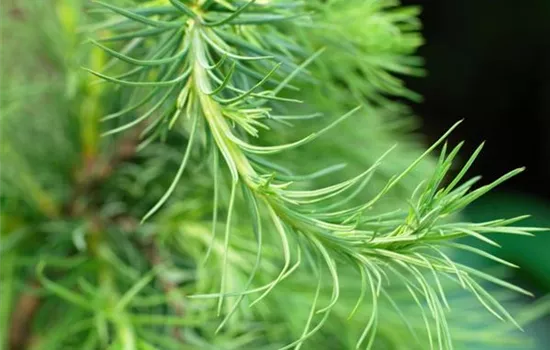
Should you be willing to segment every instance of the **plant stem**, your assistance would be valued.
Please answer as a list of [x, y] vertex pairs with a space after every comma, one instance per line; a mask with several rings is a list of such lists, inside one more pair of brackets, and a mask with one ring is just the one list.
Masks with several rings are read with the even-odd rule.
[[194, 88], [198, 97], [205, 118], [213, 135], [215, 141], [226, 161], [232, 175], [233, 181], [236, 183], [241, 176], [248, 186], [253, 184], [249, 180], [257, 176], [257, 174], [240, 148], [231, 141], [225, 135], [232, 133], [231, 128], [227, 122], [222, 112], [221, 106], [202, 90], [205, 89], [212, 90], [211, 82], [208, 78], [206, 70], [200, 63], [200, 57], [204, 57], [206, 53], [203, 42], [200, 37], [200, 24], [194, 23], [190, 31], [192, 38], [192, 52], [194, 53], [193, 70], [193, 76]]
[[[14, 308], [14, 312], [12, 312], [12, 317], [9, 330], [9, 349], [11, 350], [26, 349], [32, 340], [31, 328], [33, 319], [40, 306], [40, 298], [35, 294], [31, 292], [25, 292], [20, 296], [18, 301]], [[36, 282], [29, 282], [28, 286], [33, 289], [38, 287]]]

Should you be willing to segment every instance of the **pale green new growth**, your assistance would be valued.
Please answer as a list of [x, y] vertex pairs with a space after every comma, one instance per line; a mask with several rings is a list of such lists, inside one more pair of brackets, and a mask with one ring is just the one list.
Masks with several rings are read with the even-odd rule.
[[[86, 44], [69, 47], [88, 60], [74, 58], [70, 67], [60, 71], [67, 80], [80, 78], [79, 91], [66, 100], [84, 110], [88, 94], [102, 107], [91, 122], [105, 142], [132, 131], [139, 136], [130, 159], [119, 159], [110, 179], [94, 174], [104, 187], [61, 210], [48, 203], [62, 203], [72, 190], [62, 188], [54, 199], [46, 199], [39, 181], [22, 177], [33, 205], [52, 221], [37, 224], [41, 232], [72, 232], [69, 236], [42, 242], [35, 273], [53, 309], [59, 297], [71, 306], [71, 313], [59, 318], [39, 348], [61, 343], [84, 348], [143, 349], [351, 349], [355, 348], [412, 349], [467, 347], [470, 341], [492, 342], [505, 341], [509, 326], [487, 326], [488, 318], [473, 306], [480, 305], [497, 318], [518, 327], [532, 316], [516, 321], [502, 305], [506, 299], [486, 287], [489, 283], [524, 295], [530, 293], [496, 276], [454, 261], [453, 251], [462, 250], [511, 267], [517, 266], [458, 240], [466, 236], [497, 246], [487, 233], [529, 235], [542, 229], [514, 225], [525, 217], [479, 223], [461, 222], [458, 213], [470, 203], [523, 170], [519, 168], [484, 186], [473, 187], [481, 178], [464, 179], [482, 146], [458, 169], [456, 160], [462, 144], [449, 150], [446, 140], [457, 124], [425, 151], [403, 133], [409, 111], [393, 98], [419, 99], [395, 74], [422, 75], [421, 61], [412, 55], [421, 43], [416, 8], [401, 7], [397, 1], [358, 0], [308, 1], [280, 0], [227, 1], [223, 0], [123, 0], [110, 2], [85, 2], [86, 23], [77, 31], [88, 38]], [[17, 242], [26, 240], [32, 226], [10, 232], [15, 248], [4, 250], [28, 270], [36, 263]], [[27, 167], [15, 152], [7, 152], [12, 166]], [[4, 184], [17, 182], [9, 171], [1, 173]], [[25, 143], [14, 136], [6, 141], [13, 148]], [[85, 74], [75, 72], [72, 66], [84, 66]], [[79, 133], [68, 127], [57, 132]], [[399, 139], [405, 146], [393, 145]]]

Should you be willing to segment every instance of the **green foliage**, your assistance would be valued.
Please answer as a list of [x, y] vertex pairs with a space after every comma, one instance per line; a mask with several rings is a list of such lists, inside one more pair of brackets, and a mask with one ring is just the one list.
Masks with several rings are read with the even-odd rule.
[[[488, 283], [517, 293], [530, 294], [495, 275], [454, 261], [453, 251], [462, 250], [511, 266], [515, 265], [458, 241], [465, 236], [496, 245], [486, 234], [532, 235], [538, 228], [512, 226], [524, 217], [478, 223], [462, 222], [456, 217], [464, 207], [519, 172], [515, 170], [489, 184], [475, 188], [478, 178], [464, 179], [481, 146], [462, 167], [455, 167], [461, 144], [449, 150], [445, 138], [458, 124], [425, 151], [411, 132], [415, 120], [400, 99], [419, 99], [397, 75], [422, 75], [421, 60], [412, 55], [422, 42], [417, 8], [401, 7], [397, 1], [171, 0], [93, 2], [49, 1], [50, 6], [38, 1], [26, 0], [20, 5], [26, 19], [7, 19], [9, 30], [17, 28], [34, 40], [23, 44], [26, 49], [46, 54], [55, 63], [45, 78], [33, 58], [3, 66], [3, 73], [10, 77], [1, 97], [8, 107], [2, 117], [2, 272], [2, 302], [3, 332], [30, 334], [41, 333], [31, 348], [134, 349], [332, 349], [363, 348], [390, 349], [469, 347], [474, 342], [511, 344], [510, 330], [538, 315], [529, 311], [520, 313], [517, 322], [501, 304], [512, 298]], [[18, 326], [16, 297], [35, 302], [30, 331]], [[34, 78], [8, 71], [13, 64]], [[507, 323], [493, 325], [491, 314]], [[7, 39], [11, 46], [19, 46], [15, 37]], [[47, 108], [32, 108], [47, 99]], [[44, 32], [44, 41], [32, 35]]]

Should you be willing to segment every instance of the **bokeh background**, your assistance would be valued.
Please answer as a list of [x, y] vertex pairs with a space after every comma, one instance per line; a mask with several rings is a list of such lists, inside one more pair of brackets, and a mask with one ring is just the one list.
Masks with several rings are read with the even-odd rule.
[[[426, 43], [419, 53], [426, 59], [428, 76], [421, 79], [408, 79], [408, 84], [425, 97], [423, 103], [410, 105], [423, 120], [422, 132], [434, 141], [457, 119], [464, 118], [466, 123], [453, 134], [454, 140], [466, 140], [464, 154], [473, 151], [480, 142], [487, 141], [481, 157], [471, 172], [482, 175], [489, 181], [518, 166], [527, 166], [527, 171], [503, 185], [470, 207], [465, 214], [474, 220], [487, 220], [530, 213], [528, 224], [550, 227], [550, 0], [528, 0], [524, 1], [504, 0], [497, 1], [477, 0], [444, 1], [438, 0], [404, 0], [404, 4], [421, 5]], [[513, 272], [514, 281], [533, 291], [539, 297], [550, 292], [550, 235], [543, 234], [531, 239], [509, 237], [499, 240], [503, 247], [495, 253], [520, 265], [522, 269]], [[526, 329], [538, 338], [541, 349], [550, 349], [550, 316]]]

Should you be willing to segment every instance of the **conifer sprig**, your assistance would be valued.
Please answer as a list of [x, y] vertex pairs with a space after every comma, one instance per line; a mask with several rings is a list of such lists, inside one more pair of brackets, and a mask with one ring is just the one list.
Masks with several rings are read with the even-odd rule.
[[[475, 253], [504, 264], [512, 265], [480, 250], [454, 242], [459, 237], [472, 236], [490, 244], [496, 244], [482, 234], [496, 232], [527, 235], [538, 229], [506, 226], [521, 219], [501, 220], [479, 224], [444, 222], [444, 218], [454, 215], [471, 202], [521, 170], [512, 171], [491, 184], [472, 190], [477, 178], [460, 183], [479, 151], [475, 153], [465, 167], [448, 185], [443, 185], [460, 145], [447, 154], [444, 146], [433, 177], [419, 186], [411, 199], [409, 212], [372, 217], [365, 214], [425, 157], [445, 140], [447, 133], [401, 174], [391, 179], [378, 195], [365, 203], [354, 206], [347, 205], [353, 196], [341, 200], [342, 196], [366, 185], [379, 162], [358, 176], [337, 184], [314, 190], [293, 190], [298, 181], [288, 180], [265, 156], [290, 150], [307, 143], [326, 133], [357, 110], [348, 113], [319, 131], [301, 140], [274, 146], [253, 144], [250, 139], [259, 139], [260, 129], [270, 129], [273, 123], [289, 117], [274, 116], [272, 111], [280, 108], [279, 102], [297, 102], [278, 95], [286, 88], [292, 89], [291, 81], [307, 74], [306, 67], [320, 53], [307, 53], [279, 26], [280, 22], [302, 20], [308, 17], [302, 2], [270, 1], [235, 2], [233, 6], [220, 1], [192, 2], [170, 0], [171, 7], [153, 1], [135, 8], [127, 9], [98, 2], [96, 4], [115, 13], [121, 19], [102, 26], [122, 33], [92, 42], [120, 61], [139, 68], [115, 76], [89, 70], [98, 77], [123, 86], [154, 89], [144, 100], [157, 101], [149, 111], [132, 121], [107, 133], [120, 132], [155, 115], [148, 128], [151, 137], [163, 136], [178, 123], [187, 131], [187, 119], [192, 121], [184, 158], [169, 189], [157, 204], [145, 215], [144, 221], [154, 215], [168, 199], [182, 178], [192, 147], [202, 139], [212, 139], [216, 146], [213, 150], [213, 174], [222, 172], [217, 153], [221, 154], [230, 173], [231, 180], [224, 234], [220, 292], [191, 298], [218, 298], [217, 314], [221, 313], [224, 299], [229, 296], [239, 297], [223, 320], [219, 330], [236, 310], [245, 295], [259, 294], [251, 306], [263, 299], [298, 266], [292, 263], [292, 242], [297, 242], [298, 252], [303, 250], [316, 257], [308, 263], [317, 271], [328, 270], [333, 295], [325, 306], [317, 305], [319, 286], [302, 336], [288, 347], [299, 346], [319, 329], [339, 300], [340, 291], [338, 265], [345, 264], [356, 266], [362, 278], [361, 296], [356, 309], [367, 294], [372, 296], [372, 313], [356, 345], [373, 346], [378, 320], [377, 301], [385, 287], [385, 282], [399, 277], [420, 307], [425, 303], [435, 324], [426, 321], [431, 347], [452, 348], [452, 337], [446, 319], [445, 308], [449, 306], [439, 278], [449, 277], [474, 294], [482, 305], [497, 317], [516, 323], [505, 309], [477, 281], [485, 280], [524, 294], [529, 293], [500, 279], [452, 261], [446, 254], [445, 247], [449, 246]], [[227, 287], [232, 221], [240, 183], [258, 241], [256, 262], [243, 292], [228, 292]], [[262, 224], [259, 218], [263, 211], [268, 216], [272, 230], [279, 236], [282, 250], [283, 266], [275, 279], [262, 286], [252, 288], [251, 284], [261, 263]], [[144, 58], [134, 58], [100, 43], [143, 38]], [[399, 71], [398, 66], [389, 67], [366, 57], [361, 66], [368, 82], [377, 83], [367, 64], [378, 64], [383, 68], [374, 72]], [[218, 180], [216, 176], [213, 233], [218, 219]], [[372, 86], [352, 92], [358, 96], [371, 96]], [[381, 92], [395, 93], [400, 86], [380, 85]], [[123, 111], [132, 112], [143, 105], [143, 100]], [[201, 125], [202, 138], [197, 136], [197, 124]], [[337, 167], [320, 171], [329, 174]], [[119, 111], [107, 119], [122, 116]], [[145, 44], [152, 37], [149, 51]], [[320, 313], [322, 319], [312, 325]], [[385, 103], [381, 94], [377, 102]]]
[[[406, 108], [395, 100], [419, 98], [398, 77], [402, 74], [420, 75], [422, 70], [414, 52], [421, 42], [417, 8], [400, 6], [396, 0], [288, 0], [117, 0], [98, 2], [21, 0], [24, 17], [10, 22], [13, 52], [23, 52], [1, 67], [9, 85], [0, 87], [2, 104], [9, 106], [0, 118], [2, 134], [1, 211], [2, 227], [0, 297], [0, 344], [7, 336], [14, 350], [32, 343], [34, 349], [237, 349], [470, 348], [472, 343], [513, 345], [515, 329], [549, 309], [537, 306], [520, 313], [506, 311], [516, 293], [529, 293], [509, 283], [502, 274], [478, 270], [458, 260], [453, 253], [460, 250], [511, 267], [515, 265], [459, 240], [466, 236], [494, 246], [491, 234], [531, 235], [541, 229], [517, 226], [524, 217], [477, 223], [461, 222], [459, 210], [523, 169], [515, 170], [487, 185], [476, 187], [479, 178], [467, 179], [469, 169], [481, 151], [481, 145], [461, 169], [456, 167], [461, 145], [450, 149], [445, 140], [454, 127], [426, 151], [405, 134], [411, 127]], [[78, 45], [83, 36], [90, 36], [88, 45]], [[51, 62], [45, 75], [43, 58]], [[507, 323], [491, 323], [496, 316]], [[82, 64], [93, 74], [77, 69]]]

